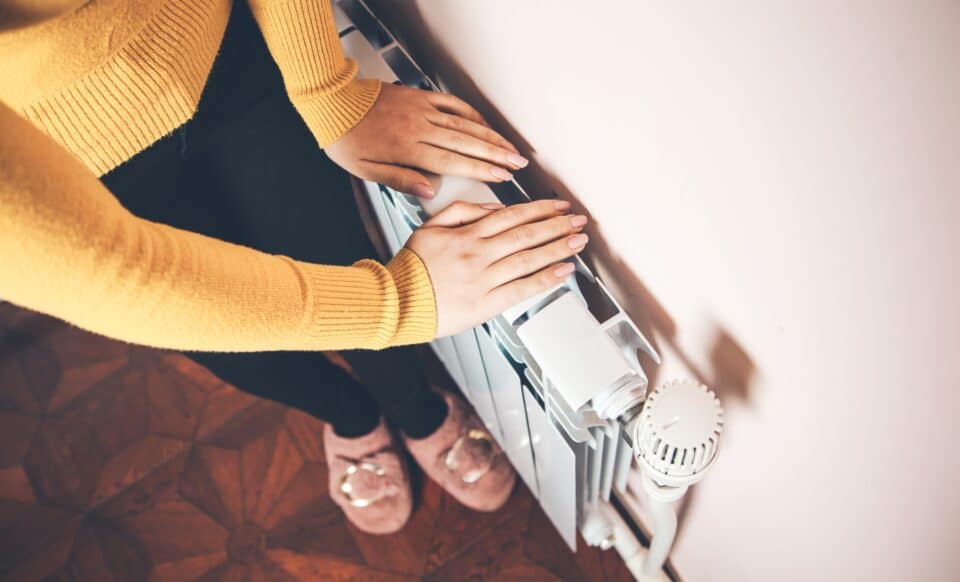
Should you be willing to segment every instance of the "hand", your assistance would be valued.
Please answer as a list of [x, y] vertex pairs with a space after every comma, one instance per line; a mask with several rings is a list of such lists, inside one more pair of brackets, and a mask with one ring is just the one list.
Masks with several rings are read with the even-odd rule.
[[569, 202], [548, 200], [516, 205], [505, 208], [499, 205], [481, 205], [457, 201], [430, 219], [411, 236], [406, 246], [417, 254], [425, 264], [433, 285], [438, 313], [438, 338], [458, 333], [487, 320], [511, 306], [555, 286], [575, 269], [571, 263], [561, 262], [583, 249], [588, 237], [579, 233], [587, 221], [586, 217], [567, 214]]
[[434, 196], [431, 184], [424, 175], [411, 168], [419, 168], [435, 174], [462, 176], [488, 182], [500, 182], [512, 179], [510, 171], [524, 167], [528, 163], [507, 140], [489, 128], [478, 112], [461, 100], [451, 95], [387, 84], [383, 84], [377, 100], [360, 122], [338, 140], [326, 148], [328, 156], [347, 171], [361, 178], [378, 182], [400, 191], [427, 198]]

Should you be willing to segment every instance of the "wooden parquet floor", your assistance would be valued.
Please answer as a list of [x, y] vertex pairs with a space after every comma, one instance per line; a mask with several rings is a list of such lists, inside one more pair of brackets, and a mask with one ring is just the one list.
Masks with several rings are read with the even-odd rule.
[[133, 347], [85, 333], [51, 319], [3, 303], [0, 307], [0, 578], [7, 580], [299, 580], [303, 579], [368, 580], [418, 579], [451, 580], [627, 580], [631, 578], [617, 555], [581, 545], [576, 555], [569, 552], [525, 487], [519, 484], [507, 505], [496, 513], [482, 514], [465, 509], [427, 479], [418, 479], [415, 516], [402, 532], [384, 537], [365, 535], [351, 526], [328, 496], [319, 421], [298, 411], [244, 394], [179, 354]]

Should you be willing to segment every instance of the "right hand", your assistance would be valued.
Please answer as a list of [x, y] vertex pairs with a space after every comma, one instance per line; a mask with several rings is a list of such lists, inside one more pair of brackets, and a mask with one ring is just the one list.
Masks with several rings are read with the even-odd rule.
[[491, 318], [509, 307], [557, 285], [574, 270], [573, 265], [563, 261], [583, 249], [587, 241], [586, 235], [580, 234], [587, 217], [568, 215], [569, 202], [544, 200], [505, 207], [457, 201], [430, 219], [411, 236], [406, 246], [421, 258], [430, 276], [436, 299], [438, 318], [437, 337], [456, 334]]

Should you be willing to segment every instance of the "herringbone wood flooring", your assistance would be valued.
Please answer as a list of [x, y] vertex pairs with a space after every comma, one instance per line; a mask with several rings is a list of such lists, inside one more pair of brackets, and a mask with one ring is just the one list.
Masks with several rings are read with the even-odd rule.
[[0, 576], [12, 580], [188, 580], [401, 579], [631, 579], [614, 552], [600, 552], [581, 543], [577, 555], [570, 553], [522, 483], [505, 507], [493, 515], [467, 511], [429, 480], [419, 479], [416, 512], [403, 532], [379, 538], [354, 530], [328, 496], [319, 422], [300, 412], [241, 393], [179, 354], [133, 347], [85, 333], [57, 321], [4, 304], [0, 306]]

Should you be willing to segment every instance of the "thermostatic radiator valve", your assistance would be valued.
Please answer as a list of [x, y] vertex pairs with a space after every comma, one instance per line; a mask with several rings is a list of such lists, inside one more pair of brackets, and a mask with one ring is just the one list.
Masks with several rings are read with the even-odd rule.
[[676, 380], [659, 386], [648, 395], [642, 411], [634, 421], [634, 454], [641, 470], [643, 486], [648, 496], [650, 510], [654, 523], [653, 537], [642, 570], [644, 580], [662, 580], [662, 569], [671, 548], [676, 531], [676, 514], [671, 503], [682, 497], [689, 487], [702, 479], [717, 457], [720, 435], [723, 424], [722, 406], [716, 395], [704, 385], [691, 380]]

